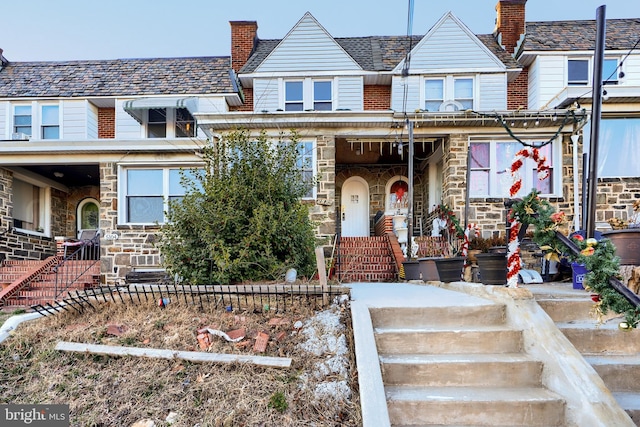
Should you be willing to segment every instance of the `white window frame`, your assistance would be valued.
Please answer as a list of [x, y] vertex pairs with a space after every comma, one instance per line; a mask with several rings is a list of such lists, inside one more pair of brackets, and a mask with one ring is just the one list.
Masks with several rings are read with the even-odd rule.
[[170, 197], [180, 196], [179, 195], [170, 193], [170, 170], [200, 168], [204, 165], [190, 163], [186, 164], [176, 163], [167, 165], [163, 164], [127, 164], [118, 165], [118, 225], [155, 225], [156, 221], [150, 222], [136, 222], [128, 221], [128, 199], [129, 197], [127, 187], [128, 171], [133, 170], [162, 170], [162, 194], [156, 195], [148, 195], [157, 197], [160, 196], [163, 198], [163, 210], [162, 221], [158, 221], [159, 225], [166, 223], [167, 218], [166, 215]]
[[[56, 140], [61, 139], [62, 134], [62, 130], [60, 125], [61, 121], [61, 109], [59, 104], [43, 103], [39, 105], [40, 131], [40, 138], [43, 140], [48, 139], [52, 140]], [[54, 122], [49, 123], [45, 123], [44, 114], [44, 108], [55, 107], [57, 111], [57, 119], [54, 124]], [[45, 128], [57, 128], [58, 132], [58, 138], [45, 138]]]
[[[303, 167], [304, 172], [311, 172], [311, 177], [314, 178], [317, 176], [317, 145], [315, 140], [302, 140], [298, 141], [298, 145], [305, 144], [303, 145], [310, 144], [310, 152], [306, 152], [302, 154], [303, 158], [303, 162], [305, 159], [311, 163], [311, 168]], [[302, 200], [315, 200], [317, 197], [317, 185], [313, 185], [311, 193], [303, 197]]]
[[[575, 56], [577, 57], [568, 56], [566, 62], [566, 73], [565, 78], [566, 86], [588, 86], [592, 85], [593, 79], [593, 57]], [[579, 61], [586, 62], [587, 68], [587, 75], [586, 80], [577, 80], [569, 81], [569, 61]], [[621, 79], [618, 76], [620, 69], [618, 68], [620, 63], [620, 58], [616, 56], [605, 56], [604, 61], [615, 61], [617, 72], [614, 72], [610, 80], [606, 80], [609, 76], [607, 72], [604, 68], [605, 63], [603, 66], [602, 74], [603, 84], [608, 85], [615, 85], [619, 84]]]
[[[436, 111], [450, 111], [451, 108], [454, 111], [463, 111], [465, 108], [461, 102], [471, 101], [471, 109], [475, 109], [478, 101], [478, 97], [477, 76], [473, 75], [467, 75], [464, 74], [460, 75], [432, 76], [427, 76], [421, 79], [420, 103], [426, 111], [426, 101], [439, 101], [435, 98], [431, 99], [426, 99], [426, 89], [427, 81], [433, 81], [438, 80], [443, 82], [443, 88], [442, 101], [439, 107]], [[455, 87], [455, 83], [460, 80], [471, 80], [472, 86], [472, 98], [456, 98]]]
[[[33, 133], [34, 120], [33, 109], [33, 104], [13, 104], [12, 109], [12, 127], [13, 133], [23, 133], [31, 137]], [[16, 115], [16, 108], [21, 107], [28, 107], [30, 110], [30, 114], [27, 116], [30, 117], [29, 133], [23, 132], [17, 129], [18, 127], [22, 128], [26, 128], [28, 126], [23, 126], [16, 124], [16, 117], [28, 117], [24, 114]]]
[[336, 100], [336, 81], [332, 78], [314, 78], [308, 77], [306, 78], [285, 78], [279, 79], [280, 94], [279, 107], [282, 111], [296, 112], [300, 110], [287, 110], [286, 108], [287, 104], [299, 104], [300, 100], [291, 101], [287, 101], [286, 96], [286, 84], [289, 82], [302, 82], [302, 111], [316, 111], [314, 107], [316, 101], [314, 93], [314, 82], [327, 82], [331, 84], [331, 100], [319, 100], [316, 102], [331, 102], [331, 110], [316, 110], [319, 111], [334, 111], [338, 108]]
[[[43, 231], [32, 230], [16, 227], [13, 229], [25, 234], [50, 237], [51, 219], [51, 188], [47, 183], [32, 176], [14, 171], [13, 174], [13, 179], [16, 180], [16, 179], [36, 187], [40, 188], [39, 197], [39, 203], [40, 207], [38, 213], [39, 216], [38, 221], [40, 227]], [[12, 225], [14, 219], [12, 214]]]
[[[182, 136], [178, 137], [176, 131], [178, 123], [177, 120], [177, 108], [165, 107], [160, 108], [150, 108], [145, 111], [143, 129], [143, 137], [147, 139], [184, 139], [195, 138], [197, 135], [197, 124], [195, 119], [191, 113], [185, 107], [185, 110], [191, 115], [193, 130], [192, 128], [193, 136]], [[165, 110], [165, 136], [149, 137], [149, 114], [151, 110]], [[155, 122], [159, 124], [163, 122]]]
[[[498, 171], [497, 162], [497, 144], [504, 143], [514, 143], [519, 146], [518, 150], [525, 147], [513, 140], [477, 138], [470, 141], [470, 144], [482, 143], [490, 145], [489, 158], [489, 168], [472, 168], [471, 171], [478, 170], [489, 170], [489, 194], [475, 194], [470, 191], [469, 197], [474, 198], [509, 198], [510, 194], [504, 194], [497, 192], [500, 187], [498, 183], [500, 175], [505, 174], [511, 179], [510, 170], [504, 170]], [[562, 197], [562, 147], [561, 138], [559, 137], [551, 144], [552, 166], [551, 175], [553, 188], [550, 193], [542, 193], [541, 196], [552, 198]], [[525, 159], [524, 165], [520, 169], [520, 175], [522, 179], [522, 187], [519, 194], [515, 197], [522, 197], [530, 192], [534, 185], [534, 177], [537, 164], [531, 159]], [[547, 139], [535, 139], [524, 141], [531, 144], [537, 143]]]

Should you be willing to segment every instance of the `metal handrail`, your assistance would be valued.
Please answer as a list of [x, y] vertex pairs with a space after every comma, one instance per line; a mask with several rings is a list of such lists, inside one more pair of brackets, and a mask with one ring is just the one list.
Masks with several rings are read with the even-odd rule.
[[[640, 296], [637, 295], [622, 283], [618, 279], [614, 277], [610, 277], [608, 281], [610, 285], [613, 289], [619, 293], [626, 299], [636, 308], [640, 308]], [[574, 255], [579, 255], [580, 251], [579, 247], [572, 241], [562, 233], [556, 230], [556, 237], [564, 244], [569, 248]]]
[[[84, 241], [79, 245], [74, 247], [76, 250], [72, 253], [64, 257], [62, 261], [52, 269], [56, 273], [55, 292], [55, 300], [70, 288], [88, 271], [100, 260], [100, 236], [96, 235], [92, 239]], [[84, 264], [71, 263], [68, 261], [79, 261], [82, 260], [89, 260], [95, 262]]]

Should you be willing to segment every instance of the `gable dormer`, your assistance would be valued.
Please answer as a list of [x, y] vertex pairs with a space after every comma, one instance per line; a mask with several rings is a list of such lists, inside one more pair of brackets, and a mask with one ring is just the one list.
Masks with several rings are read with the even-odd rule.
[[308, 11], [296, 24], [257, 68], [256, 73], [269, 72], [304, 72], [362, 70], [359, 65], [318, 22]]
[[[407, 110], [446, 111], [454, 111], [466, 109], [485, 110], [497, 110], [506, 109], [508, 70], [504, 62], [495, 54], [452, 13], [448, 11], [411, 50], [407, 67], [407, 59], [402, 60], [395, 68], [392, 90], [392, 108], [401, 112], [406, 104]], [[410, 99], [404, 100], [405, 85], [409, 86], [406, 92], [411, 95]], [[408, 76], [402, 77], [403, 71], [408, 72]]]
[[266, 112], [283, 111], [327, 111], [346, 110], [363, 111], [363, 69], [353, 57], [323, 28], [308, 11], [295, 25], [250, 72], [241, 76], [243, 83], [250, 77], [248, 84], [253, 87], [254, 101], [254, 111]]

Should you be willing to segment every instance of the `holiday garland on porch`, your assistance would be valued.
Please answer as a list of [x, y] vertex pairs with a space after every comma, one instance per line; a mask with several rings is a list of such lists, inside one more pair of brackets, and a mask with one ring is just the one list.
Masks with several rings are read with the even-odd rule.
[[635, 328], [640, 324], [640, 311], [636, 308], [622, 295], [609, 284], [609, 277], [618, 277], [620, 264], [619, 259], [615, 254], [615, 247], [607, 238], [600, 241], [592, 238], [584, 239], [580, 234], [572, 237], [573, 243], [580, 248], [580, 254], [576, 256], [571, 251], [557, 236], [556, 232], [560, 230], [566, 222], [565, 212], [556, 212], [547, 200], [540, 198], [536, 190], [532, 190], [526, 197], [512, 205], [509, 215], [518, 222], [529, 224], [535, 227], [533, 239], [546, 253], [545, 257], [549, 260], [558, 260], [561, 255], [570, 260], [584, 265], [589, 272], [586, 277], [584, 284], [587, 290], [592, 293], [592, 298], [595, 302], [594, 311], [600, 323], [605, 313], [613, 312], [625, 315], [625, 322], [620, 324], [620, 329]]

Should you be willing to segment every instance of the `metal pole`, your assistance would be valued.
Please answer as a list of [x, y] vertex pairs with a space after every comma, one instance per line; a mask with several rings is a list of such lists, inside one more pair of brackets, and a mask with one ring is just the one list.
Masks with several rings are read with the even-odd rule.
[[470, 140], [469, 136], [467, 144], [467, 157], [466, 174], [465, 197], [465, 208], [464, 227], [465, 232], [469, 223], [469, 215], [470, 197], [469, 193], [471, 169], [471, 157]]
[[413, 122], [408, 119], [406, 121], [408, 129], [409, 142], [408, 155], [408, 219], [408, 243], [407, 241], [408, 248], [407, 250], [408, 258], [412, 258], [413, 224], [414, 223], [413, 216], [414, 181], [414, 145]]
[[599, 133], [601, 117], [602, 95], [602, 72], [604, 56], [604, 52], [606, 28], [605, 14], [606, 6], [602, 5], [596, 9], [596, 41], [594, 55], [594, 59], [592, 91], [592, 97], [593, 103], [592, 110], [591, 133], [591, 142], [589, 156], [588, 206], [588, 210], [586, 220], [586, 227], [587, 237], [594, 237], [595, 231], [595, 222], [597, 199], [597, 174]]

